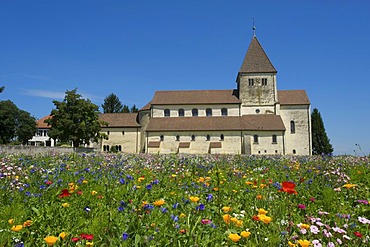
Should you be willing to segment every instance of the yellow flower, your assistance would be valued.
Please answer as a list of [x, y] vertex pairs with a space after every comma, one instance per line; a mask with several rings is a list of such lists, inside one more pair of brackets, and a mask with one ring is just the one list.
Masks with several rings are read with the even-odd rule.
[[61, 232], [59, 235], [60, 238], [64, 240], [66, 238], [67, 234], [65, 232]]
[[310, 243], [311, 245], [310, 241], [306, 240], [298, 240], [299, 245], [302, 247], [309, 247]]
[[69, 192], [72, 193], [76, 190], [78, 189], [78, 185], [76, 185], [72, 182], [68, 184], [69, 188]]
[[86, 242], [86, 247], [92, 247], [93, 246], [93, 242]]
[[186, 214], [182, 213], [178, 216], [181, 218], [187, 217], [186, 216]]
[[221, 209], [225, 212], [223, 213], [227, 213], [230, 212], [232, 208], [228, 206], [225, 206]]
[[91, 192], [91, 196], [92, 194], [93, 196], [97, 194], [98, 192], [94, 190]]
[[262, 188], [262, 189], [268, 185], [264, 184], [260, 184], [260, 188]]
[[223, 214], [223, 219], [226, 224], [229, 224], [231, 222], [231, 218], [229, 214], [225, 214], [224, 216]]
[[198, 180], [198, 182], [202, 183], [206, 180], [202, 177], [200, 177]]
[[211, 177], [207, 177], [205, 178], [207, 181], [211, 180]]
[[264, 197], [262, 195], [258, 195], [257, 194], [256, 199], [260, 200]]
[[69, 207], [69, 203], [63, 203], [62, 205], [64, 208]]
[[32, 220], [28, 220], [23, 223], [23, 227], [26, 227], [31, 226], [32, 222]]
[[306, 224], [302, 224], [304, 223], [297, 225], [301, 228], [308, 229], [310, 228], [310, 225]]
[[260, 208], [257, 210], [260, 215], [265, 215], [269, 212], [265, 210], [266, 209]]
[[342, 186], [348, 189], [352, 188], [353, 187], [358, 186], [355, 184], [345, 184]]
[[218, 191], [220, 189], [216, 187], [212, 189], [215, 191]]
[[191, 196], [188, 198], [193, 202], [197, 202], [201, 199], [199, 197]]
[[9, 219], [8, 222], [9, 224], [13, 224], [14, 223], [14, 219]]
[[140, 186], [136, 186], [137, 189], [140, 189], [142, 187]]
[[171, 195], [175, 195], [176, 193], [172, 191], [173, 192], [170, 192]]
[[297, 245], [293, 243], [290, 241], [289, 240], [288, 245], [291, 247], [296, 247]]
[[248, 231], [242, 231], [240, 235], [244, 238], [247, 238], [252, 234]]
[[51, 245], [55, 244], [58, 239], [57, 237], [53, 236], [48, 236], [44, 238], [44, 240], [48, 245], [49, 246], [53, 246]]
[[237, 234], [230, 233], [232, 234], [228, 234], [230, 235], [228, 236], [230, 240], [234, 242], [238, 242], [239, 241], [241, 237]]
[[243, 220], [236, 220], [238, 221], [234, 222], [237, 227], [242, 227], [243, 225]]
[[137, 181], [140, 182], [141, 182], [146, 178], [142, 177], [139, 177]]
[[230, 222], [236, 223], [238, 219], [234, 217], [233, 216], [230, 220], [232, 221]]
[[83, 180], [83, 184], [87, 184], [89, 182], [87, 180]]
[[253, 182], [249, 181], [244, 182], [248, 185], [253, 185]]
[[142, 201], [142, 207], [143, 207], [148, 204], [150, 204], [146, 201]]
[[158, 207], [163, 205], [164, 203], [165, 205], [165, 201], [163, 199], [159, 199], [161, 200], [158, 200], [154, 202], [153, 201], [153, 205], [158, 206]]
[[13, 226], [12, 226], [11, 230], [16, 232], [20, 231], [23, 227], [22, 225], [15, 225]]
[[258, 215], [258, 216], [260, 220], [266, 224], [270, 223], [272, 220], [272, 218], [268, 216], [261, 214]]
[[172, 174], [171, 177], [174, 178], [178, 176], [176, 174]]

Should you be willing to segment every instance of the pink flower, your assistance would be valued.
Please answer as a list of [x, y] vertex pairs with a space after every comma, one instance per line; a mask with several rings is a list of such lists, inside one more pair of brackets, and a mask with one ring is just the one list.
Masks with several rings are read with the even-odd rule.
[[210, 224], [213, 222], [211, 220], [207, 219], [202, 219], [201, 222], [203, 224]]
[[307, 208], [306, 207], [304, 204], [298, 204], [298, 208], [303, 210]]
[[320, 233], [319, 232], [319, 230], [317, 226], [313, 225], [311, 225], [310, 228], [311, 233], [316, 234]]

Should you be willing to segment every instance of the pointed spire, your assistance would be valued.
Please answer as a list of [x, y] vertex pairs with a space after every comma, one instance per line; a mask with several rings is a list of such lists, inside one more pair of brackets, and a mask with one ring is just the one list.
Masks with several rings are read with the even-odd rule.
[[274, 67], [256, 37], [257, 36], [253, 36], [246, 54], [241, 67], [239, 71], [239, 75], [241, 73], [264, 73], [262, 72], [271, 73], [277, 73], [276, 69]]

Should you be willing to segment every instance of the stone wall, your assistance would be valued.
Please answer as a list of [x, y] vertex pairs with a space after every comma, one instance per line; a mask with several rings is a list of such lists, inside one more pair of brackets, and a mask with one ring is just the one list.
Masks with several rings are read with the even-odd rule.
[[35, 155], [39, 154], [43, 155], [64, 154], [75, 153], [73, 152], [80, 153], [84, 153], [99, 152], [99, 150], [91, 148], [83, 148], [61, 147], [51, 147], [29, 146], [9, 146], [1, 145], [0, 148], [0, 153], [11, 154], [18, 154]]

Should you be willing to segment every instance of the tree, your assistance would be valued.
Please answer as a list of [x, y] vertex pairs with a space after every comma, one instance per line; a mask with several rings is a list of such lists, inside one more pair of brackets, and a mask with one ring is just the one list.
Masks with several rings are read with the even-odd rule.
[[36, 131], [36, 119], [27, 112], [19, 109], [12, 101], [9, 100], [5, 101], [0, 101], [0, 144], [7, 144], [13, 141], [18, 141], [24, 144], [26, 144], [28, 140], [32, 138]]
[[104, 100], [104, 104], [101, 105], [104, 113], [117, 113], [122, 112], [123, 108], [122, 104], [118, 97], [115, 94], [111, 93], [111, 94], [107, 96]]
[[138, 109], [135, 104], [131, 107], [130, 112], [133, 113], [137, 113], [138, 111]]
[[88, 99], [83, 99], [80, 94], [77, 94], [77, 89], [67, 91], [64, 100], [60, 102], [55, 100], [53, 102], [56, 108], [51, 111], [51, 118], [44, 121], [52, 126], [48, 134], [51, 138], [61, 140], [59, 141], [65, 142], [72, 141], [74, 147], [78, 147], [82, 144], [89, 144], [91, 140], [97, 142], [100, 136], [101, 124], [102, 124], [98, 119], [99, 113], [98, 106], [94, 104]]
[[324, 154], [328, 155], [333, 153], [333, 148], [327, 135], [325, 129], [323, 121], [321, 115], [318, 110], [319, 109], [315, 108], [312, 113], [311, 116], [312, 136], [313, 154], [317, 154], [319, 155]]
[[5, 87], [3, 86], [1, 87], [0, 88], [0, 93], [2, 93], [3, 92]]
[[130, 113], [130, 109], [128, 105], [124, 105], [122, 111], [122, 113]]

